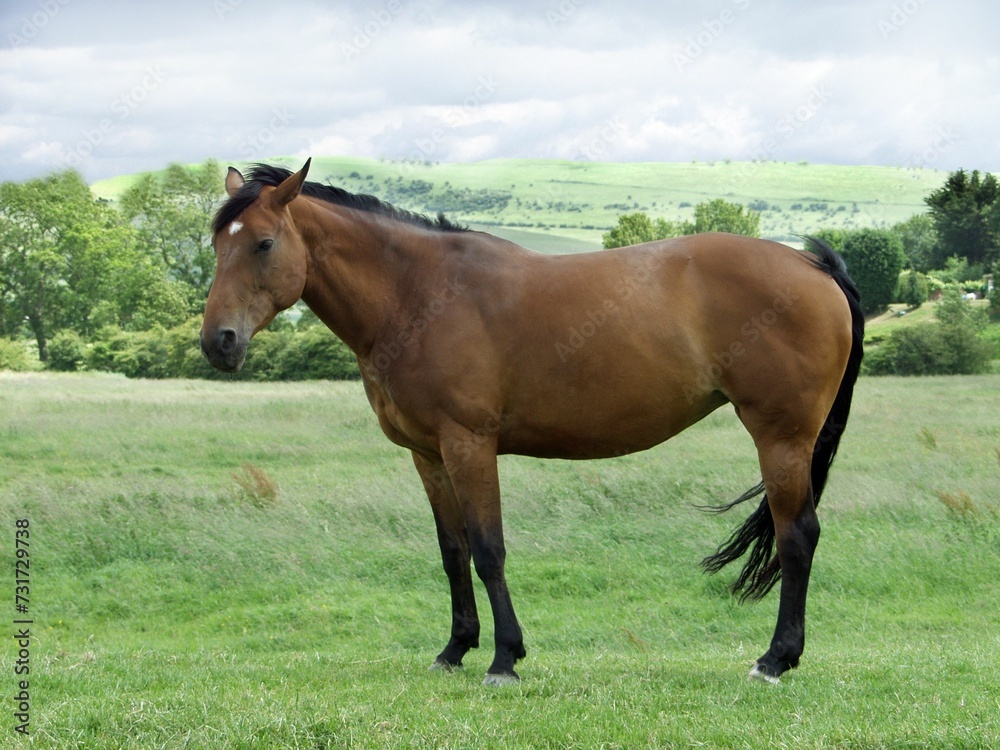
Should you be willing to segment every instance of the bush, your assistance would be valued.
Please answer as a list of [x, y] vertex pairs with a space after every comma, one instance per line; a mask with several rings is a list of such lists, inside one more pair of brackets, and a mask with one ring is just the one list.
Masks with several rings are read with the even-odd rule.
[[[360, 377], [355, 356], [347, 347], [323, 325], [296, 326], [286, 321], [260, 332], [251, 342], [243, 368], [238, 374], [223, 373], [212, 367], [202, 354], [199, 339], [201, 318], [193, 318], [169, 330], [158, 327], [139, 332], [123, 331], [114, 327], [103, 328], [89, 347], [67, 336], [65, 343], [60, 343], [66, 350], [65, 361], [76, 361], [78, 368], [122, 374], [132, 378], [191, 378], [269, 381], [319, 379], [355, 379]], [[78, 359], [73, 360], [73, 351], [82, 351]]]
[[866, 355], [865, 372], [875, 375], [938, 375], [988, 373], [995, 346], [980, 336], [983, 325], [981, 313], [963, 300], [956, 287], [945, 290], [945, 295], [936, 312], [938, 323], [926, 323], [897, 329], [882, 343]]
[[842, 253], [850, 274], [858, 288], [863, 309], [866, 314], [881, 312], [892, 301], [904, 258], [902, 243], [897, 235], [888, 230], [862, 229], [849, 232], [843, 240]]
[[895, 301], [905, 304], [909, 307], [914, 308], [920, 307], [929, 298], [929, 286], [927, 277], [913, 269], [899, 275], [895, 297]]
[[170, 364], [164, 329], [157, 327], [143, 332], [128, 332], [110, 327], [103, 329], [84, 356], [85, 369], [121, 374], [131, 378], [143, 378], [160, 379], [174, 376]]
[[944, 289], [942, 298], [935, 311], [935, 317], [939, 322], [948, 327], [955, 327], [968, 326], [972, 331], [979, 333], [986, 327], [988, 320], [986, 312], [983, 308], [974, 306], [964, 299], [963, 290], [957, 286], [949, 286]]
[[886, 341], [868, 354], [865, 360], [865, 372], [875, 375], [932, 375], [977, 374], [989, 371], [994, 347], [967, 330], [957, 332], [939, 324], [921, 324], [894, 331]]
[[84, 361], [84, 368], [91, 371], [114, 372], [114, 357], [116, 352], [125, 348], [126, 344], [125, 334], [116, 328], [110, 326], [100, 330], [91, 343], [85, 354]]
[[272, 330], [268, 328], [257, 334], [252, 340], [249, 346], [244, 364], [239, 374], [241, 379], [248, 379], [260, 381], [276, 381], [292, 379], [297, 379], [287, 377], [285, 358], [285, 354], [291, 345], [295, 334], [294, 329], [279, 330]]
[[273, 331], [265, 330], [256, 336], [250, 346], [244, 370], [250, 379], [271, 381], [286, 380], [328, 379], [332, 380], [353, 379], [360, 377], [355, 356], [326, 326], [314, 325], [299, 329]]
[[297, 349], [300, 358], [296, 366], [300, 367], [304, 366], [305, 376], [310, 379], [328, 379], [333, 380], [356, 379], [360, 377], [356, 358], [346, 345], [324, 326], [313, 326], [295, 336], [295, 346], [285, 355], [290, 358]]
[[971, 282], [980, 282], [984, 274], [984, 265], [977, 263], [970, 263], [967, 259], [956, 256], [952, 256], [947, 259], [944, 269], [940, 269], [934, 272], [941, 280], [950, 283], [962, 285]]
[[0, 371], [4, 370], [18, 372], [23, 372], [36, 369], [32, 364], [26, 347], [24, 342], [0, 337]]
[[84, 363], [86, 351], [86, 345], [81, 336], [73, 331], [62, 331], [54, 336], [48, 343], [47, 351], [49, 356], [46, 365], [47, 369], [56, 371], [73, 372], [81, 369]]
[[211, 366], [201, 351], [200, 337], [201, 317], [195, 317], [164, 332], [164, 342], [167, 354], [168, 366], [173, 378], [227, 379], [234, 377]]

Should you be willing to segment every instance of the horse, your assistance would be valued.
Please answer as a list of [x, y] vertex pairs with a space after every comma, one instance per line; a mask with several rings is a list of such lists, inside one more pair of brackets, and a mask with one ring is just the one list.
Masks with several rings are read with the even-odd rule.
[[721, 233], [698, 234], [622, 248], [568, 255], [541, 255], [489, 234], [399, 209], [373, 197], [306, 180], [311, 159], [297, 172], [257, 163], [246, 176], [231, 166], [225, 178], [227, 196], [212, 224], [217, 269], [206, 303], [199, 343], [210, 364], [229, 373], [241, 369], [251, 337], [300, 299], [355, 353], [368, 400], [387, 439], [409, 451], [431, 506], [451, 599], [451, 636], [432, 667], [458, 669], [468, 651], [479, 646], [480, 628], [470, 562], [485, 586], [494, 619], [494, 656], [484, 682], [497, 685], [518, 682], [515, 663], [527, 654], [505, 577], [505, 549], [497, 461], [499, 453], [572, 460], [614, 457], [655, 447], [729, 402], [755, 444], [762, 481], [720, 511], [761, 496], [757, 508], [703, 564], [712, 573], [747, 554], [733, 593], [760, 599], [780, 580], [777, 622], [769, 647], [753, 666], [749, 677], [773, 683], [798, 664], [804, 648], [806, 591], [820, 530], [816, 509], [848, 418], [862, 356], [864, 320], [857, 291], [841, 258], [826, 243], [809, 237], [803, 252], [775, 242]]

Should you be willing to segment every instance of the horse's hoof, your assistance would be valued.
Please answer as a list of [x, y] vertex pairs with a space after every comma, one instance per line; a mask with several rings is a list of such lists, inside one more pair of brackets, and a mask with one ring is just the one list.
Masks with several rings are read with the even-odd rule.
[[505, 686], [516, 685], [520, 683], [520, 677], [515, 673], [487, 673], [483, 683], [485, 685], [501, 687]]
[[763, 666], [757, 663], [751, 670], [748, 676], [749, 681], [756, 681], [765, 682], [772, 685], [780, 685], [780, 677], [769, 674]]
[[454, 671], [463, 669], [463, 665], [461, 663], [453, 664], [443, 659], [437, 658], [428, 669], [431, 671], [441, 671], [450, 673]]

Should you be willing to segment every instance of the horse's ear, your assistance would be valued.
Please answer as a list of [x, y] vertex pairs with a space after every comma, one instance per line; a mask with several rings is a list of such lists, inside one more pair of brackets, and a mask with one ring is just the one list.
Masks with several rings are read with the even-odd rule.
[[229, 166], [225, 182], [225, 186], [227, 193], [232, 198], [240, 188], [244, 185], [245, 181], [240, 171], [231, 166]]
[[311, 161], [311, 156], [299, 171], [285, 179], [275, 190], [271, 199], [273, 204], [278, 207], [285, 206], [298, 196], [302, 186], [305, 181]]

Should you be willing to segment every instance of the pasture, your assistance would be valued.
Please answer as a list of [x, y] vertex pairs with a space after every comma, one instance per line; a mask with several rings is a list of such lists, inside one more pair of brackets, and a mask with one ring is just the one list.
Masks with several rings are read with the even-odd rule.
[[[484, 646], [465, 657], [466, 670], [449, 674], [426, 669], [448, 637], [449, 601], [429, 508], [408, 454], [383, 439], [358, 382], [274, 383], [130, 380], [103, 376], [0, 373], [0, 528], [6, 529], [7, 601], [12, 603], [15, 518], [31, 520], [31, 745], [39, 748], [628, 747], [996, 747], [1000, 742], [1000, 583], [1000, 377], [859, 380], [849, 426], [819, 511], [823, 531], [812, 573], [804, 660], [775, 687], [747, 682], [745, 673], [770, 640], [777, 597], [741, 607], [726, 592], [735, 570], [708, 578], [698, 566], [750, 509], [710, 517], [692, 506], [730, 500], [760, 479], [752, 445], [728, 407], [655, 450], [607, 462], [570, 462], [501, 457], [509, 583], [528, 647], [520, 686], [492, 690], [480, 684], [490, 658], [492, 624], [479, 588]], [[9, 699], [17, 692], [10, 638], [0, 661], [0, 689]], [[3, 747], [17, 740], [8, 699], [0, 726]]]
[[[937, 170], [876, 166], [838, 166], [780, 162], [719, 161], [715, 162], [638, 163], [501, 159], [467, 163], [398, 162], [350, 157], [316, 156], [309, 178], [357, 193], [370, 193], [401, 208], [433, 213], [441, 209], [451, 218], [542, 252], [575, 252], [600, 248], [602, 234], [616, 224], [620, 215], [636, 211], [674, 221], [693, 219], [693, 204], [717, 198], [761, 208], [761, 236], [796, 242], [799, 236], [825, 228], [854, 228], [891, 225], [926, 211], [925, 196], [942, 184], [948, 174]], [[95, 183], [91, 188], [99, 198], [115, 201], [139, 175], [124, 175]], [[447, 197], [460, 187], [466, 197], [507, 196], [498, 202], [454, 201]], [[271, 160], [294, 171], [302, 167], [302, 157]]]

